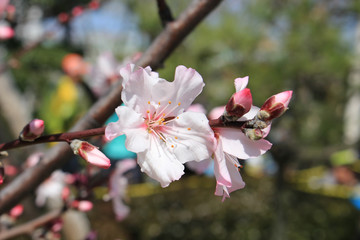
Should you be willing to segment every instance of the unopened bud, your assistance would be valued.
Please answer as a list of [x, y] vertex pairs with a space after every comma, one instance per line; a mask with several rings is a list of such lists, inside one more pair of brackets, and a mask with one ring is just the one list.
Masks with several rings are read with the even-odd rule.
[[98, 9], [100, 5], [98, 1], [94, 0], [95, 1], [91, 1], [88, 5], [89, 8], [92, 9]]
[[226, 114], [225, 112], [225, 117], [232, 117], [236, 120], [241, 117], [246, 113], [250, 111], [252, 104], [252, 96], [250, 90], [251, 89], [246, 88], [244, 89], [239, 91], [233, 94], [226, 106], [225, 108]]
[[74, 200], [71, 205], [75, 208], [79, 210], [80, 211], [85, 212], [90, 211], [93, 207], [93, 203], [91, 201], [83, 200], [77, 201], [79, 200]]
[[14, 35], [14, 31], [10, 26], [6, 24], [0, 23], [0, 40], [4, 40], [12, 38]]
[[35, 119], [33, 120], [25, 126], [20, 134], [20, 140], [25, 141], [29, 141], [29, 142], [33, 141], [42, 135], [42, 134], [44, 130], [44, 121], [40, 119]]
[[1, 185], [4, 181], [5, 175], [5, 167], [3, 162], [1, 160], [0, 162], [0, 183]]
[[258, 118], [265, 121], [268, 121], [281, 116], [287, 109], [289, 103], [292, 96], [292, 91], [285, 91], [274, 95], [267, 99], [261, 108], [258, 114]]
[[10, 215], [11, 217], [16, 218], [20, 216], [23, 212], [24, 208], [23, 205], [19, 204], [17, 205], [10, 210]]
[[62, 23], [66, 23], [70, 18], [68, 14], [63, 12], [59, 14], [58, 17], [57, 16], [59, 22]]
[[258, 140], [262, 139], [264, 135], [262, 131], [259, 129], [251, 129], [245, 128], [244, 131], [245, 134], [249, 139], [254, 140]]
[[89, 143], [88, 142], [75, 139], [71, 142], [70, 146], [75, 154], [79, 155], [89, 163], [93, 165], [97, 166], [101, 168], [108, 169], [111, 165], [110, 160], [96, 147]]

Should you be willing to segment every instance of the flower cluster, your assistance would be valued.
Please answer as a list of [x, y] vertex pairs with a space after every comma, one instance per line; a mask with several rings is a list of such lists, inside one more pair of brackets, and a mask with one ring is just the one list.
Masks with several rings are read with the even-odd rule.
[[293, 91], [287, 91], [270, 97], [261, 108], [253, 106], [250, 90], [246, 88], [248, 81], [248, 77], [235, 79], [236, 92], [222, 110], [217, 119], [209, 121], [205, 114], [198, 112], [186, 111], [197, 96], [201, 93], [204, 86], [203, 80], [199, 73], [193, 69], [180, 66], [176, 67], [174, 82], [169, 82], [159, 77], [158, 73], [152, 71], [150, 67], [142, 68], [129, 64], [120, 70], [120, 74], [123, 79], [123, 91], [121, 97], [124, 105], [116, 108], [119, 121], [108, 124], [105, 130], [105, 136], [110, 140], [124, 134], [126, 135], [126, 148], [137, 154], [137, 161], [142, 171], [152, 178], [160, 182], [162, 187], [167, 187], [172, 181], [177, 180], [184, 174], [184, 163], [194, 161], [198, 162], [211, 159], [215, 161], [214, 170], [217, 181], [215, 194], [222, 196], [224, 200], [232, 191], [245, 187], [239, 172], [240, 165], [238, 159], [246, 159], [259, 156], [271, 148], [272, 144], [263, 138], [269, 133], [272, 119], [278, 117], [286, 111]]

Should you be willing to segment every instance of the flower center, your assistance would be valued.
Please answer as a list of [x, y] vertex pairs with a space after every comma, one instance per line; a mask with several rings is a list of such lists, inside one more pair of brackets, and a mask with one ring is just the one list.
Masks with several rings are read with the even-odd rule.
[[[147, 110], [147, 115], [145, 119], [144, 117], [145, 125], [146, 123], [148, 133], [154, 134], [156, 136], [164, 142], [168, 144], [173, 148], [175, 147], [174, 140], [171, 140], [164, 135], [164, 131], [165, 132], [167, 127], [169, 127], [165, 125], [171, 122], [175, 119], [179, 118], [175, 116], [168, 116], [173, 113], [175, 109], [181, 105], [180, 101], [178, 104], [174, 104], [173, 105], [171, 101], [168, 101], [166, 105], [162, 106], [161, 102], [156, 103], [158, 104], [153, 104], [152, 105], [150, 101], [148, 101], [149, 109], [153, 109], [154, 105], [155, 106], [155, 110]], [[177, 137], [174, 138], [177, 139]]]

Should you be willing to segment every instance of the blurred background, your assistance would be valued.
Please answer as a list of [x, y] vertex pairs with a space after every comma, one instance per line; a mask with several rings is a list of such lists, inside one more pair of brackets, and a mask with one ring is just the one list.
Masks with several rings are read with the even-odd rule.
[[[202, 76], [206, 85], [202, 94], [196, 99], [208, 112], [216, 106], [225, 105], [234, 91], [233, 80], [238, 77], [249, 76], [249, 84], [255, 105], [260, 106], [271, 95], [287, 90], [293, 90], [294, 94], [288, 110], [281, 118], [274, 121], [268, 138], [273, 144], [272, 149], [262, 157], [241, 162], [245, 167], [240, 171], [247, 187], [231, 194], [231, 198], [221, 203], [221, 198], [214, 196], [215, 180], [210, 169], [199, 175], [189, 169], [183, 178], [164, 189], [136, 171], [126, 171], [128, 186], [123, 202], [131, 209], [125, 219], [116, 219], [109, 197], [107, 181], [96, 185], [86, 197], [90, 196], [95, 206], [86, 213], [91, 228], [98, 239], [238, 239], [247, 240], [270, 239], [319, 240], [360, 239], [360, 163], [359, 159], [360, 117], [360, 2], [355, 0], [226, 0], [181, 44], [159, 70], [161, 77], [172, 81], [176, 65], [183, 65], [196, 69]], [[116, 79], [118, 67], [139, 58], [162, 28], [155, 1], [126, 0], [85, 1], [25, 0], [10, 0], [0, 19], [0, 141], [11, 141], [33, 117], [45, 120], [47, 134], [66, 131], [81, 117], [98, 97], [106, 93]], [[22, 151], [12, 151], [6, 162], [14, 166], [16, 172], [21, 171], [29, 155], [35, 151], [44, 151], [49, 145], [25, 147]], [[24, 211], [16, 223], [25, 222], [47, 211], [45, 206], [34, 206], [35, 193], [24, 201]], [[114, 163], [133, 156], [131, 152], [116, 152], [124, 140], [119, 138], [115, 145], [105, 144], [103, 149]], [[190, 1], [166, 0], [175, 18], [189, 5]], [[69, 173], [83, 173], [84, 165], [73, 158], [63, 170]], [[17, 175], [8, 170], [5, 184]], [[13, 34], [5, 35], [5, 27], [12, 28]], [[98, 145], [104, 143], [101, 138], [94, 140]], [[81, 190], [72, 188], [78, 195]], [[16, 239], [31, 239], [25, 236]]]

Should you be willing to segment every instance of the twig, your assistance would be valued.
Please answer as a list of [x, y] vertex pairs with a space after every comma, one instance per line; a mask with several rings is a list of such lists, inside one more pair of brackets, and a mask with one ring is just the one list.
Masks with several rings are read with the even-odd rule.
[[[190, 32], [204, 19], [206, 15], [210, 13], [223, 0], [195, 0], [178, 19], [168, 24], [161, 34], [159, 35], [137, 63], [139, 66], [150, 66], [154, 69], [162, 65], [163, 62]], [[55, 170], [68, 161], [72, 153], [66, 144], [58, 144], [53, 148], [44, 156], [43, 161], [35, 166], [26, 170], [6, 186], [0, 193], [0, 214], [9, 210], [19, 202], [24, 197], [31, 192]], [[71, 131], [79, 131], [91, 128], [100, 127], [113, 112], [116, 107], [122, 103], [120, 98], [122, 89], [121, 84], [118, 84], [113, 87], [111, 92], [96, 102], [85, 116], [78, 121]]]
[[163, 27], [165, 27], [168, 22], [172, 22], [174, 19], [173, 17], [170, 9], [166, 3], [165, 0], [157, 0], [158, 10], [160, 19]]
[[[23, 141], [19, 139], [11, 141], [12, 142], [4, 143], [0, 144], [0, 151], [4, 151], [12, 149], [17, 148], [38, 144], [52, 142], [69, 142], [74, 139], [81, 139], [96, 136], [104, 135], [105, 131], [105, 126], [100, 128], [96, 128], [79, 131], [66, 133], [62, 133], [50, 135], [42, 136], [38, 138], [31, 142]], [[209, 120], [209, 124], [211, 128], [242, 128], [245, 122], [223, 122], [220, 118], [218, 119]]]
[[24, 224], [15, 227], [5, 231], [2, 231], [0, 235], [0, 240], [3, 240], [11, 238], [22, 235], [31, 235], [35, 229], [44, 225], [50, 221], [57, 218], [63, 213], [63, 209], [58, 209], [47, 213], [42, 216], [39, 217]]
[[42, 136], [38, 138], [31, 142], [22, 141], [18, 139], [7, 143], [0, 144], [0, 151], [10, 150], [10, 149], [22, 147], [37, 144], [51, 142], [68, 142], [74, 139], [78, 139], [91, 137], [94, 136], [103, 135], [105, 130], [105, 126], [100, 128], [90, 129], [86, 130], [73, 132], [56, 134], [44, 136]]

